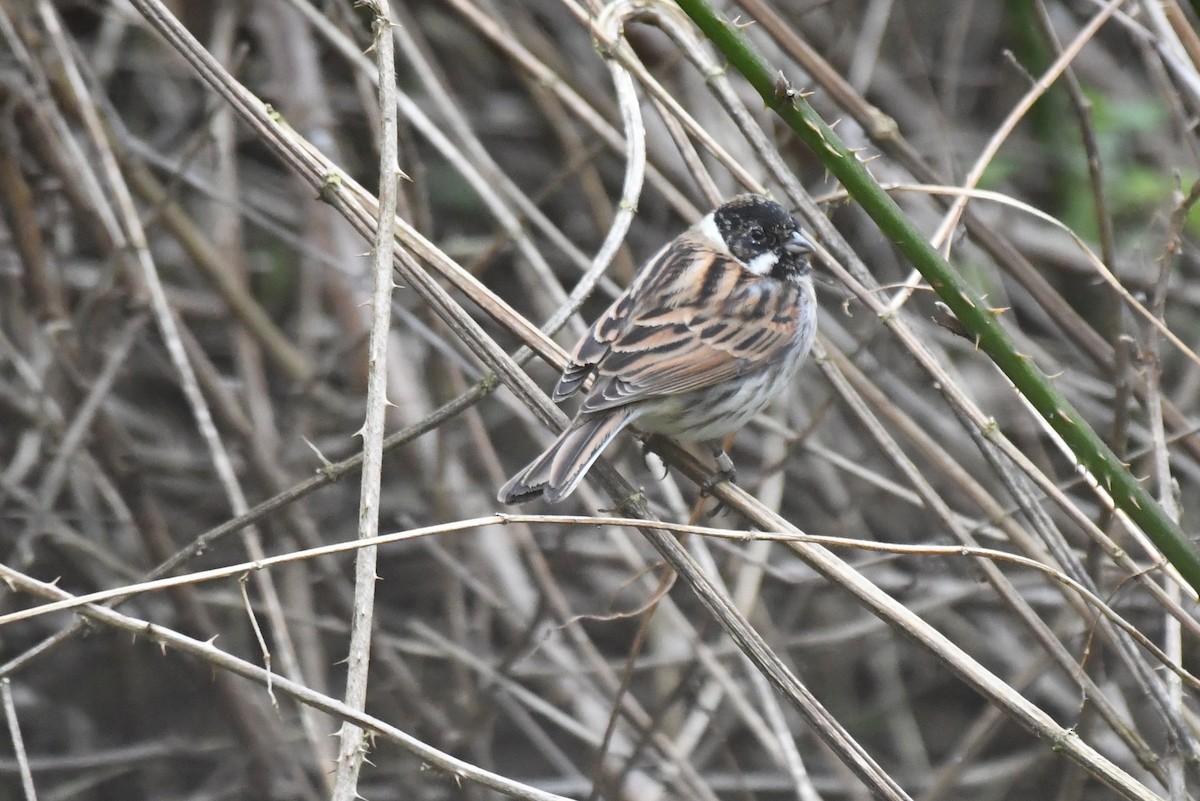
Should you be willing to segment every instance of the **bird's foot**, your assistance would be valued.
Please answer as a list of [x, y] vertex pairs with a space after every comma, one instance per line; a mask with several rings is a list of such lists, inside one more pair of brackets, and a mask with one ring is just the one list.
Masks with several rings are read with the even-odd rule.
[[[717, 485], [725, 481], [736, 484], [737, 473], [733, 462], [721, 447], [713, 446], [713, 454], [717, 461], [717, 470], [711, 474], [701, 485], [701, 497], [709, 496]], [[716, 516], [726, 509], [724, 502], [718, 501], [715, 507], [705, 515], [710, 518]]]
[[669, 473], [666, 463], [661, 459], [655, 451], [655, 447], [660, 443], [660, 435], [652, 433], [644, 437], [641, 442], [641, 451], [643, 462], [648, 468], [651, 467], [650, 461], [647, 457], [652, 454], [657, 458], [663, 469], [663, 474], [659, 480], [665, 479]]
[[736, 484], [737, 472], [735, 466], [724, 450], [718, 446], [713, 448], [713, 454], [717, 461], [717, 470], [710, 475], [701, 485], [701, 491], [704, 496], [710, 494], [716, 485], [724, 481]]

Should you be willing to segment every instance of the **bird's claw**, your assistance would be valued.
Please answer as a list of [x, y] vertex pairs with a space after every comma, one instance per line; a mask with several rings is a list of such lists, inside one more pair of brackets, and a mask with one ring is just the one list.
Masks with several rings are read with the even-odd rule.
[[[641, 441], [641, 453], [644, 465], [651, 467], [647, 456], [654, 452], [654, 448], [658, 443], [659, 435], [655, 434], [650, 434]], [[663, 469], [663, 474], [659, 480], [665, 480], [669, 473], [669, 471], [664, 460], [659, 459]]]
[[731, 466], [728, 468], [721, 468], [709, 475], [701, 484], [701, 495], [706, 496], [711, 495], [716, 486], [721, 483], [727, 481], [732, 484], [736, 484], [736, 470]]

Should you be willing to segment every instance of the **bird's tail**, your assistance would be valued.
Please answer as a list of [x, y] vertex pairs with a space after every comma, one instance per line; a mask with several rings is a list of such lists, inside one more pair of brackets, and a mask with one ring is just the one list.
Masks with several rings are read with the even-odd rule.
[[549, 503], [557, 503], [572, 493], [604, 449], [620, 431], [637, 416], [630, 410], [615, 410], [607, 413], [574, 420], [546, 451], [513, 477], [499, 491], [497, 499], [506, 504], [522, 504], [541, 496]]

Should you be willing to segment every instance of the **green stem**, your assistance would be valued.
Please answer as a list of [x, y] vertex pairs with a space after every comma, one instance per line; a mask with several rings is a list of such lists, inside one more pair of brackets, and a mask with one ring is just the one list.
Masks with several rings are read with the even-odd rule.
[[1069, 446], [1079, 461], [1111, 496], [1116, 504], [1141, 528], [1192, 587], [1200, 592], [1200, 555], [1177, 524], [1167, 514], [1030, 358], [1017, 352], [1006, 331], [978, 295], [936, 251], [857, 158], [804, 100], [776, 85], [779, 74], [753, 48], [738, 25], [718, 15], [706, 0], [675, 0], [688, 15], [779, 116], [805, 142], [886, 235], [901, 250], [961, 322], [974, 336], [980, 346]]

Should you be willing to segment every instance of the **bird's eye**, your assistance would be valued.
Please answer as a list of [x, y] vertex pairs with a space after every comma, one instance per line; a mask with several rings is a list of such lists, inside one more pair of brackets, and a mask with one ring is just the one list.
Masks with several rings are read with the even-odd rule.
[[763, 244], [766, 240], [767, 236], [763, 228], [756, 226], [750, 228], [748, 235], [752, 243], [759, 245]]

